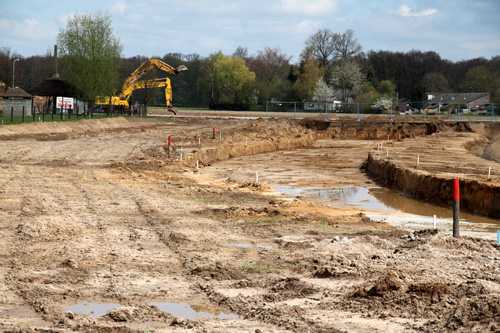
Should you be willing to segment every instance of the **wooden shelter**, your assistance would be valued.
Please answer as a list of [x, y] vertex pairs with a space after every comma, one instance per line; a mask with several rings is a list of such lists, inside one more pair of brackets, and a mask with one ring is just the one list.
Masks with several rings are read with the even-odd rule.
[[3, 114], [4, 116], [11, 115], [11, 111], [14, 117], [32, 116], [32, 95], [19, 88], [15, 88], [1, 94], [0, 95], [2, 99]]

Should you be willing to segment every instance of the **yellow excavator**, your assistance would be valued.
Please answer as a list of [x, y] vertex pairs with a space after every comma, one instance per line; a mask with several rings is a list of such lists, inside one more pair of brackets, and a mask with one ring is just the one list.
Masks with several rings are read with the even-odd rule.
[[168, 73], [176, 75], [183, 71], [189, 70], [183, 64], [176, 68], [169, 65], [158, 59], [148, 59], [140, 66], [127, 78], [122, 86], [122, 91], [118, 96], [106, 97], [102, 98], [98, 96], [97, 103], [104, 107], [111, 105], [114, 107], [118, 107], [123, 106], [129, 109], [129, 103], [128, 101], [132, 93], [135, 89], [139, 89], [165, 87], [166, 104], [168, 111], [176, 114], [172, 104], [172, 90], [170, 80], [169, 78], [142, 80], [139, 79], [151, 70], [155, 68], [162, 70]]

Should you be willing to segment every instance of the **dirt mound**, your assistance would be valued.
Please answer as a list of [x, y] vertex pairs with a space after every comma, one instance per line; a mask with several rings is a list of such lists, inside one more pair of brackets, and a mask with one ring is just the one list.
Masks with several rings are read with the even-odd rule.
[[216, 281], [229, 280], [241, 279], [245, 276], [243, 273], [235, 268], [222, 263], [217, 261], [218, 262], [211, 263], [204, 265], [200, 265], [195, 267], [190, 270], [191, 274], [204, 278], [206, 280], [218, 280]]
[[355, 298], [358, 297], [381, 296], [388, 292], [401, 290], [404, 284], [404, 283], [395, 272], [389, 272], [380, 278], [374, 283], [368, 283], [358, 287], [358, 289], [350, 296]]
[[299, 298], [306, 297], [317, 292], [319, 289], [311, 285], [302, 281], [298, 278], [294, 277], [293, 278], [287, 277], [289, 278], [281, 278], [277, 280], [271, 281], [269, 285], [270, 289], [268, 294], [264, 295], [264, 300], [274, 302], [283, 301], [289, 299]]

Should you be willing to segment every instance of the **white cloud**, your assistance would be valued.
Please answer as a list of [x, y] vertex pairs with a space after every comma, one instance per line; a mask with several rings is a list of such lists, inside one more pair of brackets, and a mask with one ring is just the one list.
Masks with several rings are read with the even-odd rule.
[[306, 20], [301, 22], [296, 26], [295, 31], [297, 33], [313, 33], [319, 29], [320, 29], [321, 25], [320, 23], [316, 21]]
[[339, 8], [339, 0], [280, 0], [280, 4], [277, 10], [283, 11], [290, 14], [297, 14], [307, 16], [316, 16], [323, 17], [331, 15], [335, 13]]
[[123, 14], [126, 10], [128, 6], [127, 5], [123, 0], [116, 0], [114, 1], [110, 1], [108, 5], [108, 7], [112, 13], [119, 13]]
[[410, 7], [406, 5], [402, 5], [404, 6], [399, 7], [396, 13], [402, 16], [407, 17], [413, 17], [428, 16], [438, 13], [437, 9], [425, 9], [419, 12], [416, 11], [416, 7]]

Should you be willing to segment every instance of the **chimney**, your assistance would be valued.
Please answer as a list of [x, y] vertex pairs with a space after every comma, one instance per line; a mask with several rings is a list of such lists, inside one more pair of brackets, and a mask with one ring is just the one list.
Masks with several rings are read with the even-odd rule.
[[57, 49], [57, 45], [54, 45], [54, 76], [53, 74], [52, 78], [59, 79], [60, 77], [58, 71], [58, 62]]

